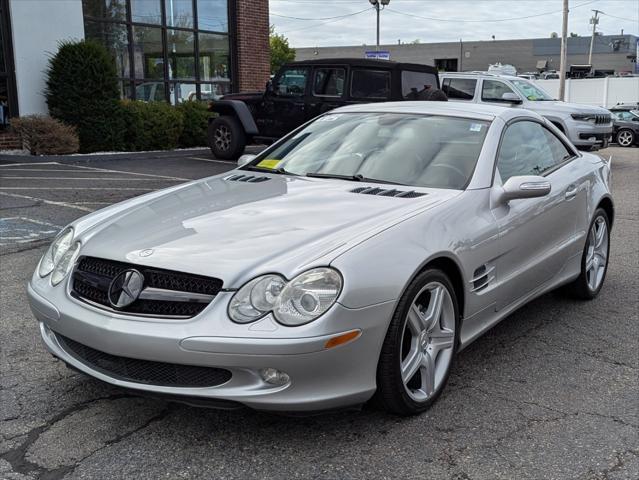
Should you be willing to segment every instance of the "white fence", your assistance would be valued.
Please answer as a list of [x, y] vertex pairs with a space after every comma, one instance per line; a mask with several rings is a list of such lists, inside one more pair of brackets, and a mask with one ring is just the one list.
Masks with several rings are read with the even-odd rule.
[[[607, 77], [605, 78], [583, 79], [567, 79], [565, 90], [565, 101], [570, 102], [604, 107], [609, 108], [620, 102], [639, 102], [639, 77]], [[536, 80], [535, 82], [550, 94], [558, 99], [559, 83], [559, 79], [550, 79], [548, 80]]]

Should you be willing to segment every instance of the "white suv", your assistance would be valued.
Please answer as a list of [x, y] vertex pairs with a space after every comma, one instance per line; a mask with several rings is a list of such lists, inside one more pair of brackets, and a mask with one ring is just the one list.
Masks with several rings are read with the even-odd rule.
[[538, 86], [528, 80], [519, 77], [472, 72], [473, 73], [439, 73], [442, 89], [451, 101], [497, 104], [506, 104], [534, 111], [548, 119], [564, 133], [576, 147], [586, 149], [593, 147], [606, 147], [612, 135], [612, 119], [609, 111], [600, 107], [575, 104], [556, 100]]

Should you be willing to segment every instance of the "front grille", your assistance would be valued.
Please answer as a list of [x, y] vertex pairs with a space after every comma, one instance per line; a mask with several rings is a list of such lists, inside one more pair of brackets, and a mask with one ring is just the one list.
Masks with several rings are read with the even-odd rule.
[[597, 114], [595, 117], [595, 124], [609, 124], [611, 121], [611, 116], [607, 114]]
[[[108, 290], [113, 279], [120, 273], [128, 269], [135, 269], [144, 275], [144, 289], [140, 297], [143, 297], [147, 289], [158, 289], [165, 294], [162, 299], [139, 298], [126, 307], [118, 309], [119, 312], [147, 316], [178, 318], [190, 318], [201, 312], [210, 302], [222, 287], [222, 280], [214, 278], [148, 267], [92, 257], [85, 257], [80, 259], [74, 271], [72, 282], [72, 294], [77, 298], [107, 309], [112, 309], [108, 296]], [[191, 299], [186, 294], [193, 294]], [[170, 298], [173, 293], [176, 298]]]
[[56, 333], [57, 342], [72, 356], [86, 365], [99, 372], [114, 378], [127, 381], [152, 385], [174, 387], [215, 387], [227, 382], [233, 376], [229, 370], [219, 368], [195, 366], [143, 360], [112, 355], [92, 348]]

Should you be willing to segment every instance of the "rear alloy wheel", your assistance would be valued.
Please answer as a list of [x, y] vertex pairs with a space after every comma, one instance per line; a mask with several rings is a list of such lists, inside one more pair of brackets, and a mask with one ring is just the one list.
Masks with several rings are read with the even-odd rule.
[[212, 152], [216, 158], [225, 159], [229, 160], [238, 158], [244, 151], [246, 144], [246, 135], [241, 124], [234, 117], [226, 116], [221, 116], [214, 119], [210, 122], [208, 131], [209, 143]]
[[609, 241], [609, 221], [606, 212], [601, 208], [596, 211], [589, 229], [582, 257], [582, 263], [580, 276], [572, 283], [568, 287], [572, 294], [577, 297], [583, 299], [592, 299], [596, 297], [601, 289], [607, 272], [610, 242]]
[[427, 270], [418, 276], [411, 284], [400, 301], [398, 308], [392, 320], [383, 346], [378, 368], [378, 398], [384, 408], [391, 412], [402, 415], [410, 415], [419, 413], [427, 409], [438, 397], [446, 384], [456, 351], [458, 334], [458, 311], [456, 297], [450, 281], [443, 272], [436, 270]]
[[633, 145], [635, 141], [635, 135], [633, 131], [628, 129], [622, 129], [617, 132], [616, 137], [616, 141], [619, 146], [624, 147], [629, 147]]

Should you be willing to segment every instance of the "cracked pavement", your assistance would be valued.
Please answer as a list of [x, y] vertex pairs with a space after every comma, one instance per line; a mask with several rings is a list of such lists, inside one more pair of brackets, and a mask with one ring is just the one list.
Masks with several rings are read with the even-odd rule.
[[[425, 415], [409, 418], [392, 417], [368, 405], [361, 411], [293, 419], [250, 411], [214, 411], [138, 397], [66, 368], [45, 351], [26, 301], [25, 286], [49, 239], [43, 236], [18, 245], [0, 245], [0, 479], [218, 478], [225, 479], [300, 478], [335, 478], [566, 479], [614, 480], [639, 478], [639, 193], [639, 149], [611, 148], [601, 154], [613, 154], [613, 175], [617, 213], [612, 235], [610, 269], [601, 295], [592, 302], [571, 301], [558, 292], [543, 296], [519, 310], [461, 353], [442, 398]], [[226, 171], [232, 165], [206, 161], [211, 155], [197, 151], [178, 154], [40, 159], [20, 171], [21, 181], [1, 166], [34, 160], [0, 156], [0, 191], [21, 196], [0, 196], [0, 216], [28, 219], [61, 226], [77, 216], [120, 199], [177, 183], [179, 178], [196, 178]], [[74, 171], [73, 190], [51, 190], [50, 169]], [[88, 182], [105, 190], [83, 190]]]

